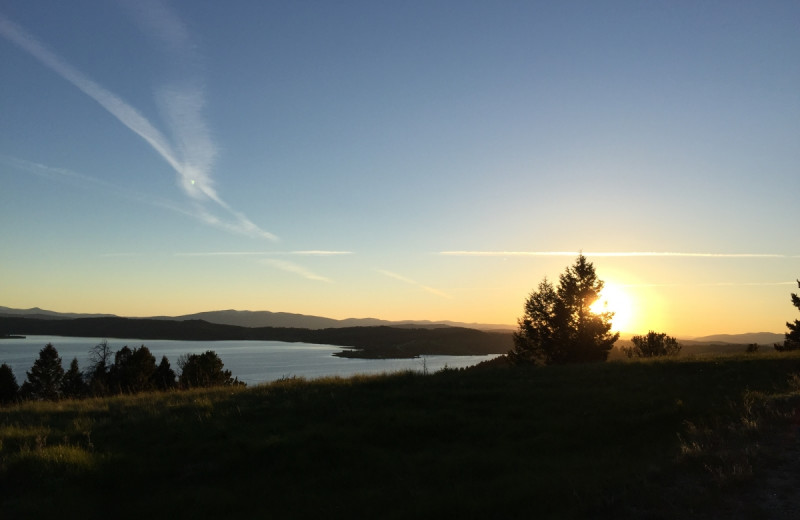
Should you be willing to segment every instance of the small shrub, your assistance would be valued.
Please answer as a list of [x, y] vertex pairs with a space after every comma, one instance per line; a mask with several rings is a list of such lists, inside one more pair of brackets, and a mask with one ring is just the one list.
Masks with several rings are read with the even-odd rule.
[[645, 336], [633, 336], [631, 340], [634, 346], [629, 347], [622, 347], [622, 351], [626, 354], [628, 358], [635, 358], [669, 356], [675, 356], [680, 352], [681, 346], [675, 338], [669, 336], [665, 333], [657, 333], [653, 331], [649, 331]]
[[187, 356], [181, 356], [178, 361], [178, 364], [181, 369], [181, 373], [179, 377], [179, 383], [182, 388], [212, 387], [217, 386], [245, 385], [232, 377], [230, 370], [224, 370], [224, 365], [218, 355], [213, 351], [209, 350], [202, 354], [191, 354]]

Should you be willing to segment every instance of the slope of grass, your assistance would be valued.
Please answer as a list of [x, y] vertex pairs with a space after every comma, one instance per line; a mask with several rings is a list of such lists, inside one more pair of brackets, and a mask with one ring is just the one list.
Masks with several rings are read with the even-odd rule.
[[775, 465], [784, 433], [790, 430], [797, 388], [792, 376], [800, 372], [800, 355], [782, 354], [519, 369], [493, 369], [316, 380], [291, 379], [249, 389], [219, 389], [50, 403], [29, 403], [0, 409], [0, 510], [10, 518], [67, 516], [87, 518], [248, 517], [375, 517], [386, 518], [435, 517], [637, 518], [714, 517], [725, 511], [728, 518], [760, 513], [759, 475]]

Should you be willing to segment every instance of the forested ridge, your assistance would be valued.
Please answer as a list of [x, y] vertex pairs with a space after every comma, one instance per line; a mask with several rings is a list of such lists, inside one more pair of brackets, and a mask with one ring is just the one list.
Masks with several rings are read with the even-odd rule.
[[430, 329], [380, 326], [374, 327], [354, 327], [319, 329], [268, 327], [254, 328], [215, 324], [200, 320], [174, 321], [168, 320], [110, 317], [49, 320], [11, 317], [0, 317], [0, 335], [22, 334], [27, 335], [47, 335], [83, 337], [216, 341], [221, 340], [250, 340], [296, 342], [332, 345], [355, 348], [339, 354], [347, 357], [398, 358], [422, 355], [474, 355], [507, 353], [511, 345], [511, 334], [456, 327]]

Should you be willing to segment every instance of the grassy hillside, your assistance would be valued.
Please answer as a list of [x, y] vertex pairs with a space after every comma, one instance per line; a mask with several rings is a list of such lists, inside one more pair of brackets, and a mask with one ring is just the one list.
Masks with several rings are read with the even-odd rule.
[[[223, 389], [54, 403], [31, 403], [0, 408], [0, 508], [4, 518], [67, 517], [94, 518], [230, 518], [234, 517], [317, 518], [489, 518], [739, 518], [776, 517], [796, 493], [797, 475], [783, 461], [786, 453], [798, 453], [794, 411], [799, 405], [800, 354], [763, 355], [521, 369], [496, 367], [442, 372], [428, 376], [413, 374], [308, 381], [292, 379], [247, 389]], [[785, 501], [771, 481], [788, 485]]]

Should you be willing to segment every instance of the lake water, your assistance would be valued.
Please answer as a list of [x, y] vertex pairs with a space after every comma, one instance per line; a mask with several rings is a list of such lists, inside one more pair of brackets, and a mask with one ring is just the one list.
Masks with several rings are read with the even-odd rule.
[[[155, 357], [157, 364], [165, 354], [173, 369], [178, 373], [177, 360], [181, 354], [201, 353], [210, 350], [215, 351], [233, 376], [250, 385], [277, 380], [286, 377], [297, 376], [311, 379], [326, 376], [348, 376], [358, 374], [377, 374], [407, 370], [435, 372], [445, 367], [460, 368], [474, 365], [482, 361], [493, 358], [497, 355], [477, 356], [426, 356], [415, 359], [390, 359], [384, 360], [339, 358], [332, 355], [344, 349], [336, 346], [270, 341], [190, 341], [123, 339], [108, 339], [108, 344], [114, 353], [126, 345], [132, 348], [145, 345]], [[82, 371], [87, 367], [89, 349], [101, 342], [103, 338], [47, 336], [29, 336], [24, 339], [0, 339], [0, 364], [7, 363], [12, 369], [20, 386], [25, 381], [26, 375], [37, 358], [41, 349], [49, 342], [59, 351], [65, 371], [73, 358], [77, 358]]]

